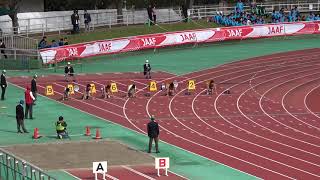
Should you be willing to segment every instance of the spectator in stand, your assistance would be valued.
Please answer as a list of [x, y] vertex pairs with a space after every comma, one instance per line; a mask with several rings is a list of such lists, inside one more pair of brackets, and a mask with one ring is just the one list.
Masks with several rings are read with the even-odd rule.
[[84, 10], [84, 19], [85, 27], [85, 31], [90, 31], [91, 16], [90, 15], [87, 11], [88, 10]]
[[73, 32], [72, 32], [73, 34], [78, 33], [79, 33], [80, 29], [79, 28], [79, 19], [78, 10], [74, 10], [74, 12], [71, 16], [71, 20], [73, 27]]
[[64, 45], [69, 45], [67, 37], [65, 37], [64, 40]]
[[38, 48], [40, 49], [47, 48], [47, 38], [45, 35], [39, 43]]
[[315, 17], [314, 13], [310, 12], [311, 13], [307, 16], [306, 21], [314, 21], [316, 16]]
[[32, 92], [31, 91], [29, 85], [26, 89], [25, 94], [25, 101], [26, 105], [25, 112], [25, 118], [28, 119], [28, 115], [30, 115], [30, 119], [33, 119], [33, 106], [35, 99], [35, 98]]
[[58, 43], [59, 46], [63, 46], [64, 45], [64, 41], [63, 38], [60, 38], [59, 42]]
[[51, 45], [50, 47], [53, 48], [59, 47], [59, 44], [54, 40], [52, 40]]
[[240, 13], [244, 11], [244, 5], [241, 0], [239, 0], [236, 5], [235, 10], [236, 12], [240, 12]]
[[147, 9], [148, 17], [149, 17], [150, 25], [153, 25], [152, 20], [153, 22], [152, 11], [152, 7], [150, 4]]
[[[226, 26], [240, 26], [245, 25], [264, 24], [265, 20], [262, 18], [267, 15], [266, 14], [265, 9], [261, 7], [259, 7], [253, 4], [251, 7], [251, 12], [250, 14], [245, 12], [243, 8], [244, 4], [239, 0], [239, 1], [236, 6], [234, 12], [230, 13], [229, 15], [225, 15], [221, 12], [217, 12], [217, 14], [210, 18], [208, 18], [209, 23], [210, 21]], [[287, 14], [286, 15], [285, 10], [286, 9], [282, 8], [278, 11], [274, 10], [272, 11], [271, 16], [272, 23], [293, 22], [304, 20], [319, 20], [319, 16], [311, 15], [310, 14], [308, 18], [301, 17], [297, 7], [295, 7]]]
[[[1, 38], [0, 41], [0, 48], [1, 52], [0, 50], [1, 54], [3, 54], [4, 58], [7, 59], [7, 55], [5, 53], [5, 48], [6, 48], [5, 44]], [[1, 60], [1, 56], [0, 58]]]

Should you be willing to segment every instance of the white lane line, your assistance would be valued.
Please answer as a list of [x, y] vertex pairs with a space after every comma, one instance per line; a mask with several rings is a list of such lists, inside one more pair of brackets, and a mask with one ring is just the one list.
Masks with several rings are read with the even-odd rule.
[[320, 78], [316, 78], [310, 81], [304, 82], [300, 84], [299, 85], [292, 88], [283, 96], [282, 101], [282, 106], [285, 110], [288, 113], [294, 118], [296, 119], [302, 123], [308, 125], [308, 127], [312, 127], [318, 130], [320, 130], [320, 128], [306, 122], [301, 120], [301, 119], [297, 117], [293, 114], [290, 112], [289, 111], [286, 107], [285, 103], [285, 99], [289, 93], [297, 88], [302, 86], [311, 82], [318, 81]]
[[[279, 85], [279, 84], [276, 86], [274, 86], [266, 91], [263, 95], [259, 100], [259, 104], [260, 108], [264, 113], [265, 114], [276, 122], [295, 131], [311, 137], [318, 139], [320, 139], [320, 137], [318, 137], [314, 135], [309, 134], [303, 131], [296, 129], [281, 122], [272, 117], [271, 115], [267, 113], [263, 107], [262, 103], [263, 97], [275, 87], [278, 87]], [[306, 77], [318, 74], [320, 74], [319, 72], [315, 72], [317, 73], [314, 73], [300, 77], [298, 77], [288, 80], [287, 82], [294, 80], [299, 79], [303, 77]], [[303, 142], [305, 143], [316, 147], [320, 147], [320, 145], [318, 145], [304, 141], [300, 140], [298, 141]], [[310, 72], [311, 70], [309, 69], [301, 72]], [[294, 72], [290, 75], [297, 74], [297, 72], [296, 72]], [[317, 68], [311, 69], [314, 70], [318, 70], [318, 66]], [[280, 83], [283, 84], [285, 83]], [[301, 73], [300, 71], [299, 73]]]
[[78, 177], [65, 170], [62, 170], [63, 172], [74, 178], [78, 180], [80, 180], [82, 179]]
[[[304, 105], [308, 111], [309, 112], [316, 117], [320, 119], [320, 116], [315, 113], [316, 112], [311, 111], [311, 110], [307, 104], [307, 99], [310, 94], [318, 88], [320, 87], [320, 85], [317, 86], [310, 90], [304, 98]], [[314, 122], [317, 120], [312, 120]]]
[[[192, 77], [194, 78], [204, 76], [209, 74], [216, 73], [222, 71], [224, 71], [232, 69], [237, 69], [235, 68], [229, 68], [231, 69], [226, 69], [218, 71], [207, 73], [202, 74], [198, 76]], [[145, 132], [142, 130], [133, 123], [127, 116], [125, 110], [123, 110], [124, 112], [124, 114], [129, 122], [131, 124], [136, 128], [143, 133]], [[241, 66], [241, 68], [248, 66], [256, 65], [255, 64], [255, 63], [251, 63], [255, 61], [253, 60], [247, 65]], [[213, 161], [213, 160], [200, 155], [187, 150], [185, 151], [187, 151], [193, 154], [195, 154], [202, 157], [207, 159]], [[231, 168], [244, 173], [247, 174], [248, 174], [248, 173], [241, 171], [231, 167], [221, 163], [219, 163], [223, 165]], [[147, 108], [151, 100], [155, 95], [153, 95], [149, 100], [146, 108], [148, 113], [148, 108]], [[283, 56], [279, 56], [275, 59], [280, 58], [280, 61], [282, 57], [290, 57], [287, 55]], [[261, 65], [266, 64], [262, 62], [263, 63], [259, 62], [261, 63], [256, 63]], [[235, 67], [239, 67], [239, 64], [242, 64], [242, 62], [238, 62], [240, 63]], [[225, 67], [229, 64], [223, 64], [225, 65], [220, 65]], [[273, 57], [271, 58], [265, 58], [268, 59], [274, 59]], [[180, 81], [181, 82], [185, 81], [188, 79], [184, 79], [186, 80]], [[206, 69], [209, 70], [213, 68], [211, 68]], [[127, 101], [124, 106], [125, 107], [127, 103]], [[182, 148], [175, 146], [176, 147], [182, 149]], [[296, 57], [296, 54], [293, 56]], [[201, 72], [199, 71], [194, 71], [197, 72]], [[170, 79], [174, 79], [172, 78], [167, 78]], [[254, 175], [249, 174], [250, 175], [252, 176]], [[178, 135], [173, 134], [176, 136]], [[205, 70], [200, 70], [203, 71]], [[148, 114], [150, 115], [149, 112]], [[189, 141], [191, 140], [186, 140]], [[272, 62], [274, 62], [273, 60]], [[184, 150], [186, 149], [183, 149]]]
[[150, 180], [157, 180], [149, 176], [138, 171], [127, 166], [120, 166], [130, 171], [143, 177]]
[[[107, 110], [102, 108], [89, 103], [85, 102], [81, 100], [75, 99], [77, 98], [70, 98], [74, 100], [82, 103], [93, 107], [106, 112], [113, 114], [120, 117], [125, 118], [124, 116], [119, 114], [112, 111]], [[45, 87], [40, 85], [38, 85], [39, 87], [45, 89]], [[58, 94], [63, 95], [62, 93], [56, 92]], [[57, 101], [56, 99], [55, 101]], [[63, 102], [62, 104], [64, 104]]]

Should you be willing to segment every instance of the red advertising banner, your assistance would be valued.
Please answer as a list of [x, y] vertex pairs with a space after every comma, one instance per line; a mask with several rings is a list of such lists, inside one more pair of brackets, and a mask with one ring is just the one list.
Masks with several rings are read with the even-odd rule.
[[233, 27], [215, 28], [211, 29], [193, 30], [186, 31], [155, 34], [122, 38], [107, 40], [102, 40], [53, 48], [44, 49], [40, 50], [40, 54], [44, 63], [47, 64], [59, 62], [65, 60], [69, 60], [94, 56], [119, 53], [125, 52], [142, 50], [187, 44], [198, 43], [203, 43], [221, 41], [243, 39], [262, 38], [280, 36], [287, 36], [307, 34], [320, 34], [320, 21], [316, 22], [300, 22], [292, 23], [274, 24], [250, 26]]

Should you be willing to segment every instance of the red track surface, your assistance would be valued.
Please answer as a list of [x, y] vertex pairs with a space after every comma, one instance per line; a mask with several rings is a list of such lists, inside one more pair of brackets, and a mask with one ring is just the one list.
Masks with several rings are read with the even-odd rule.
[[[161, 177], [158, 177], [156, 171], [154, 167], [148, 166], [137, 166], [133, 167], [125, 166], [121, 166], [117, 167], [110, 167], [108, 168], [107, 179], [120, 180], [120, 179], [143, 180], [147, 179], [154, 180], [152, 179], [167, 180], [181, 180], [185, 178], [183, 178], [178, 176], [172, 173], [168, 172], [168, 176], [165, 176], [165, 173], [162, 169], [160, 172]], [[84, 169], [80, 170], [76, 169], [77, 170], [68, 170], [68, 174], [69, 173], [76, 177], [81, 177], [82, 180], [91, 180], [95, 178], [95, 174], [92, 174], [92, 170], [88, 170]], [[99, 174], [97, 179], [103, 179], [101, 174]]]
[[[79, 100], [80, 94], [76, 95], [75, 99], [64, 103], [135, 130], [145, 133], [149, 115], [154, 113], [161, 127], [161, 140], [177, 146], [202, 156], [264, 179], [320, 179], [320, 121], [317, 113], [320, 109], [316, 100], [319, 93], [319, 67], [318, 60], [320, 56], [319, 49], [306, 50], [261, 57], [232, 63], [214, 68], [192, 73], [179, 77], [174, 77], [167, 74], [155, 74], [154, 78], [159, 81], [164, 79], [180, 81], [179, 92], [174, 97], [161, 96], [162, 92], [155, 93], [150, 97], [144, 97], [146, 80], [134, 80], [141, 91], [136, 98], [127, 99], [121, 91], [117, 96], [109, 100], [98, 99], [85, 101]], [[98, 85], [110, 79], [114, 80], [122, 91], [126, 91], [127, 85], [132, 83], [131, 79], [142, 76], [137, 73], [135, 76], [131, 75], [124, 80], [117, 74], [117, 78], [104, 75], [86, 76], [86, 81], [93, 81]], [[62, 81], [64, 77], [46, 77], [38, 79], [42, 90], [49, 81], [55, 82], [54, 87], [55, 91], [61, 92], [66, 83]], [[218, 84], [218, 94], [211, 96], [204, 95], [205, 82], [213, 77]], [[190, 79], [197, 80], [197, 90], [190, 96], [184, 95], [186, 81]], [[25, 86], [26, 79], [18, 78], [11, 78], [10, 81], [18, 85]], [[78, 83], [85, 85], [84, 76], [78, 76]], [[230, 89], [231, 94], [225, 96], [222, 92], [226, 89]], [[57, 99], [62, 96], [57, 94], [51, 98]]]

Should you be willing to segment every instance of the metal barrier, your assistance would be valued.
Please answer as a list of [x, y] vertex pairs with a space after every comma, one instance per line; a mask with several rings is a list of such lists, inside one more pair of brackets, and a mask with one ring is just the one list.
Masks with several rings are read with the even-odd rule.
[[0, 179], [7, 180], [57, 180], [57, 179], [49, 175], [39, 168], [27, 162], [22, 159], [17, 157], [6, 151], [0, 148]]
[[1, 39], [2, 39], [8, 50], [9, 49], [19, 49], [28, 50], [37, 50], [38, 48], [38, 40], [36, 39], [31, 38], [23, 36], [24, 35], [5, 35], [1, 37], [0, 38]]
[[1, 59], [5, 58], [5, 54], [8, 58], [15, 59], [20, 59], [18, 58], [22, 55], [27, 56], [34, 57], [34, 59], [39, 59], [39, 53], [38, 49], [29, 49], [19, 48], [13, 47], [15, 48], [0, 48], [0, 51], [4, 51], [4, 55], [2, 52], [0, 55], [0, 59]]
[[[40, 18], [30, 18], [26, 19], [20, 18], [19, 21], [20, 26], [17, 28], [20, 35], [28, 36], [31, 34], [39, 33], [43, 35], [47, 32], [58, 32], [59, 34], [64, 31], [72, 29], [71, 18], [72, 13], [62, 16], [51, 16]], [[125, 10], [122, 15], [118, 16], [116, 12], [105, 11], [107, 12], [98, 12], [100, 11], [90, 13], [92, 20], [90, 24], [91, 26], [91, 30], [97, 27], [107, 27], [111, 28], [113, 26], [127, 26], [131, 24], [143, 24], [147, 22], [148, 16], [146, 10]], [[181, 13], [179, 9], [172, 8], [168, 9], [158, 9], [156, 10], [158, 22], [160, 23], [181, 21]], [[6, 21], [0, 21], [0, 25], [4, 34], [12, 34], [14, 28], [11, 27], [11, 19]], [[79, 11], [80, 25], [80, 29], [85, 27], [84, 23], [83, 15], [82, 11]]]

